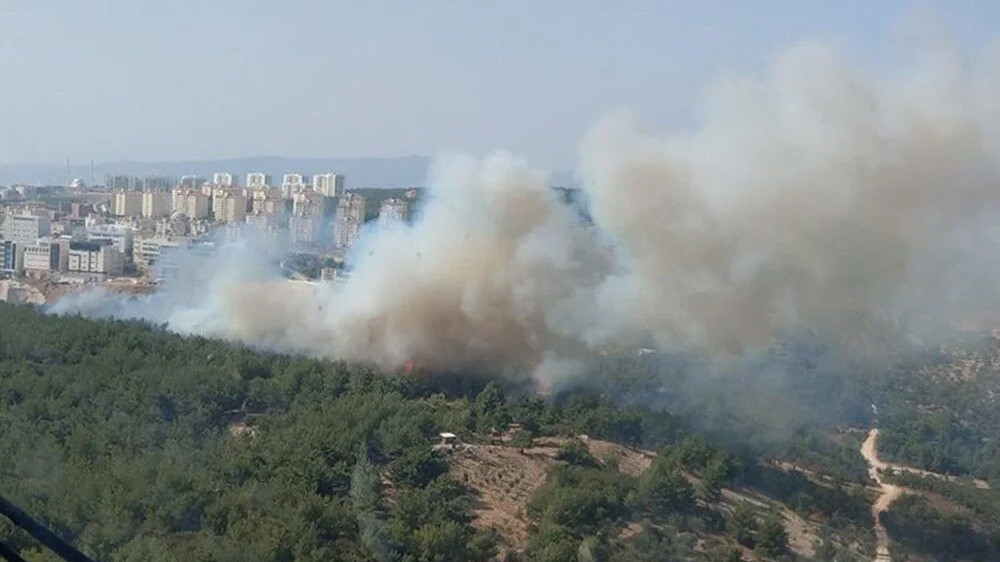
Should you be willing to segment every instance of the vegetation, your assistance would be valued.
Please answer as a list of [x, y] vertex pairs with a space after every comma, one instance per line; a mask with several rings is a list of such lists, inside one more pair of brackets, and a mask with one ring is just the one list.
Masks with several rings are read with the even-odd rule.
[[[754, 426], [735, 409], [725, 421], [717, 404], [718, 424], [694, 427], [664, 407], [675, 400], [652, 376], [653, 360], [607, 356], [598, 385], [570, 390], [546, 400], [499, 383], [468, 376], [386, 376], [369, 367], [259, 352], [230, 343], [169, 333], [158, 327], [136, 323], [47, 316], [31, 308], [0, 304], [0, 492], [90, 555], [105, 561], [472, 561], [493, 559], [500, 551], [495, 533], [475, 527], [473, 494], [449, 474], [449, 459], [433, 447], [440, 431], [453, 431], [466, 441], [485, 441], [515, 424], [509, 445], [525, 451], [555, 435], [562, 444], [549, 474], [524, 508], [530, 526], [523, 552], [503, 553], [510, 560], [536, 561], [793, 560], [785, 515], [776, 511], [775, 499], [807, 521], [823, 523], [815, 560], [862, 560], [865, 552], [844, 545], [871, 545], [869, 499], [861, 488], [855, 439], [830, 432], [832, 418], [779, 438], [774, 435], [740, 441]], [[923, 481], [905, 483], [963, 507], [944, 512], [917, 497], [903, 501], [886, 516], [891, 535], [910, 553], [939, 553], [960, 543], [994, 553], [999, 504], [993, 493], [976, 495], [970, 487]], [[587, 448], [593, 438], [659, 452], [644, 470], [629, 471]], [[0, 517], [0, 538], [32, 561], [53, 560], [28, 537]], [[774, 453], [820, 470], [830, 481], [775, 467], [767, 461]], [[852, 382], [824, 383], [847, 403], [863, 384]], [[732, 490], [770, 502], [766, 507], [734, 498]], [[947, 459], [973, 458], [959, 441]], [[926, 523], [933, 532], [917, 537], [917, 528]]]
[[961, 475], [971, 475], [1000, 484], [1000, 442], [995, 438], [1000, 432], [1000, 348], [1000, 342], [991, 337], [970, 348], [966, 346], [929, 353], [920, 358], [920, 363], [906, 364], [893, 372], [890, 381], [892, 390], [880, 394], [882, 433], [880, 437], [880, 448], [886, 458], [933, 471]]
[[423, 188], [355, 188], [350, 190], [353, 193], [363, 196], [365, 199], [365, 215], [364, 219], [366, 222], [377, 218], [379, 213], [382, 201], [392, 198], [405, 199], [407, 194], [411, 189], [415, 189], [417, 194], [417, 198], [411, 202], [411, 211], [413, 206], [419, 201], [424, 192]]
[[316, 279], [320, 278], [322, 270], [326, 268], [339, 269], [343, 267], [343, 262], [335, 260], [331, 257], [326, 257], [305, 253], [296, 253], [289, 256], [284, 262], [284, 266], [287, 270], [301, 275], [309, 279]]
[[[493, 538], [472, 528], [465, 492], [446, 475], [447, 463], [431, 450], [433, 436], [453, 413], [419, 396], [412, 380], [384, 377], [369, 369], [279, 355], [268, 355], [205, 338], [186, 338], [137, 324], [48, 317], [29, 309], [3, 305], [0, 309], [0, 478], [5, 494], [94, 558], [113, 561], [207, 560], [486, 560], [493, 554]], [[0, 535], [31, 560], [46, 560], [30, 539], [3, 522]], [[387, 502], [384, 478], [393, 482], [394, 503]]]
[[[870, 405], [873, 388], [882, 382], [879, 376], [825, 349], [799, 343], [775, 350], [767, 356], [740, 364], [739, 371], [723, 372], [700, 359], [680, 354], [609, 354], [593, 364], [593, 375], [582, 379], [603, 395], [616, 396], [623, 403], [654, 410], [668, 411], [732, 449], [741, 451], [751, 458], [765, 457], [786, 459], [804, 467], [816, 469], [844, 481], [864, 482], [867, 468], [857, 451], [860, 442], [842, 438], [831, 430], [841, 427], [868, 427], [871, 423]], [[665, 435], [666, 440], [677, 436]]]
[[911, 490], [911, 494], [894, 503], [884, 522], [903, 550], [912, 554], [928, 553], [940, 560], [988, 560], [1000, 559], [1000, 491], [982, 489], [969, 482], [950, 482], [937, 478], [908, 473], [885, 475], [887, 480]]
[[921, 495], [905, 495], [894, 503], [891, 509], [883, 518], [887, 529], [896, 542], [899, 553], [905, 556], [929, 556], [935, 560], [962, 561], [995, 560], [1000, 559], [1000, 536], [977, 531], [981, 521], [959, 511], [945, 510], [935, 506], [929, 498]]

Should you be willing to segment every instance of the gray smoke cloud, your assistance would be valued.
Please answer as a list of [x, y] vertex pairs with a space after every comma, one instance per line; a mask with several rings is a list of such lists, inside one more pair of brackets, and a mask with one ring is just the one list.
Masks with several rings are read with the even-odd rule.
[[630, 119], [613, 119], [599, 125], [584, 143], [583, 165], [595, 221], [620, 244], [624, 272], [605, 287], [605, 308], [625, 308], [622, 322], [647, 327], [662, 346], [679, 341], [737, 350], [764, 344], [791, 325], [849, 330], [872, 316], [895, 312], [930, 314], [961, 287], [948, 275], [968, 265], [974, 248], [962, 248], [961, 234], [978, 231], [993, 218], [998, 189], [996, 145], [987, 141], [996, 135], [996, 66], [973, 69], [942, 47], [929, 54], [912, 79], [873, 81], [819, 44], [804, 44], [779, 57], [767, 81], [735, 81], [718, 88], [709, 99], [705, 127], [690, 137], [662, 141], [643, 135]]
[[588, 353], [616, 346], [652, 345], [661, 349], [696, 348], [715, 354], [738, 355], [764, 348], [782, 335], [802, 328], [847, 342], [868, 337], [868, 327], [889, 322], [925, 339], [964, 311], [1000, 310], [994, 284], [997, 253], [996, 205], [1000, 196], [1000, 58], [996, 51], [970, 63], [941, 41], [923, 46], [912, 71], [886, 78], [861, 71], [822, 43], [804, 43], [780, 55], [763, 78], [724, 81], [706, 95], [704, 124], [693, 133], [663, 138], [645, 132], [634, 115], [615, 115], [599, 123], [582, 142], [580, 175], [591, 223], [586, 223], [550, 189], [545, 175], [514, 156], [500, 152], [481, 160], [452, 155], [439, 158], [430, 181], [430, 195], [412, 226], [367, 232], [351, 256], [352, 276], [339, 286], [291, 286], [265, 267], [254, 247], [225, 252], [227, 263], [210, 266], [214, 273], [196, 290], [175, 290], [125, 303], [108, 293], [72, 297], [55, 304], [53, 311], [146, 318], [176, 329], [240, 340], [268, 347], [395, 367], [409, 361], [437, 370], [476, 367], [531, 373], [547, 384], [570, 378]]

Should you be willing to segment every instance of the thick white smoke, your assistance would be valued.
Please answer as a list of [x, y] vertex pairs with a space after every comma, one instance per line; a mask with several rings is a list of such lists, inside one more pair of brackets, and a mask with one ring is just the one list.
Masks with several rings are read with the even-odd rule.
[[[951, 244], [963, 229], [982, 227], [983, 212], [991, 219], [1000, 192], [995, 147], [983, 141], [996, 135], [996, 81], [978, 81], [991, 75], [973, 72], [958, 58], [937, 50], [915, 80], [872, 81], [821, 45], [806, 44], [780, 56], [768, 81], [723, 84], [710, 98], [706, 125], [694, 135], [665, 142], [643, 136], [629, 119], [613, 119], [599, 125], [584, 143], [583, 166], [596, 222], [621, 245], [624, 274], [614, 281], [619, 286], [605, 292], [609, 308], [626, 301], [625, 320], [649, 329], [662, 345], [677, 341], [738, 349], [767, 342], [778, 332], [796, 323], [812, 328], [850, 328], [857, 320], [901, 308], [928, 314], [952, 291], [943, 275], [968, 257]], [[633, 298], [621, 299], [627, 287]]]
[[[863, 337], [869, 323], [895, 318], [909, 326], [936, 326], [959, 306], [980, 310], [1000, 304], [990, 289], [997, 236], [990, 227], [1000, 195], [1000, 56], [973, 65], [941, 45], [929, 50], [913, 72], [885, 79], [863, 73], [820, 44], [808, 43], [780, 55], [765, 79], [726, 82], [709, 93], [703, 127], [692, 134], [662, 140], [644, 133], [631, 115], [616, 116], [599, 123], [581, 145], [581, 181], [593, 224], [585, 224], [548, 186], [545, 176], [511, 155], [497, 154], [481, 160], [455, 156], [440, 158], [431, 179], [430, 194], [413, 226], [369, 233], [352, 257], [353, 275], [341, 286], [295, 292], [240, 276], [241, 266], [222, 268], [207, 290], [186, 298], [182, 315], [171, 300], [115, 308], [116, 315], [149, 317], [173, 327], [325, 356], [397, 366], [409, 360], [433, 368], [484, 367], [530, 371], [550, 381], [567, 377], [581, 355], [607, 345], [657, 344], [738, 354], [767, 344], [790, 330], [805, 329], [846, 338]], [[108, 310], [67, 300], [58, 310]]]

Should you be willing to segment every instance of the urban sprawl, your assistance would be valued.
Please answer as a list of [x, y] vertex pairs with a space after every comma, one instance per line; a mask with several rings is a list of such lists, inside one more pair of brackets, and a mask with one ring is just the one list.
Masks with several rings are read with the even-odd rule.
[[[1, 188], [0, 268], [6, 279], [0, 287], [0, 300], [38, 302], [50, 297], [36, 289], [40, 286], [117, 283], [139, 288], [151, 288], [172, 257], [192, 248], [214, 248], [217, 242], [253, 236], [265, 251], [291, 265], [285, 268], [293, 278], [334, 280], [346, 254], [359, 237], [366, 220], [377, 220], [382, 228], [408, 221], [408, 212], [420, 192], [417, 188], [378, 190], [346, 190], [344, 176], [336, 173], [315, 174], [310, 177], [297, 173], [285, 174], [277, 186], [266, 173], [248, 173], [242, 186], [234, 173], [216, 173], [210, 180], [192, 175], [176, 179], [161, 177], [107, 176], [104, 186], [87, 187], [78, 179], [64, 187], [15, 185]], [[304, 262], [319, 267], [296, 268]]]

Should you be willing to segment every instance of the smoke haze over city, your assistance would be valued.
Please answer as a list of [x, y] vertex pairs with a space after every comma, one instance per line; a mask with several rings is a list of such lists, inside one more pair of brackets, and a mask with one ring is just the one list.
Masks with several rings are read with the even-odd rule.
[[473, 367], [532, 372], [544, 380], [571, 372], [586, 355], [609, 346], [653, 346], [660, 349], [693, 348], [724, 357], [761, 350], [783, 334], [804, 328], [839, 344], [865, 337], [867, 328], [889, 322], [911, 337], [933, 338], [958, 315], [998, 308], [998, 295], [983, 281], [995, 273], [1000, 117], [994, 102], [1000, 94], [1000, 59], [992, 52], [966, 60], [944, 40], [933, 38], [914, 51], [907, 66], [891, 74], [872, 74], [821, 42], [806, 41], [778, 55], [764, 75], [724, 81], [710, 89], [703, 125], [691, 133], [649, 133], [634, 114], [615, 114], [597, 123], [581, 142], [578, 171], [590, 224], [552, 190], [544, 173], [511, 154], [439, 157], [429, 180], [429, 193], [412, 225], [367, 232], [348, 258], [353, 273], [345, 282], [301, 292], [274, 291], [262, 282], [275, 277], [251, 258], [218, 267], [204, 288], [165, 301], [170, 292], [123, 305], [120, 296], [91, 294], [61, 301], [55, 310], [143, 317], [181, 331], [193, 331], [281, 349], [397, 367], [409, 361], [434, 369]]
[[400, 562], [770, 561], [1000, 560], [1000, 63], [1000, 2], [924, 1], [557, 0], [508, 2], [292, 0], [137, 0], [0, 2], [0, 206], [0, 559], [139, 562], [337, 560]]

